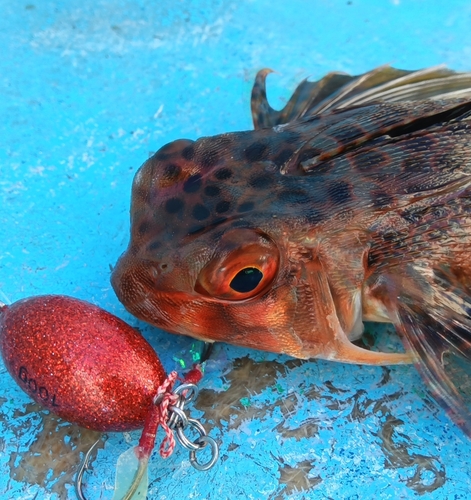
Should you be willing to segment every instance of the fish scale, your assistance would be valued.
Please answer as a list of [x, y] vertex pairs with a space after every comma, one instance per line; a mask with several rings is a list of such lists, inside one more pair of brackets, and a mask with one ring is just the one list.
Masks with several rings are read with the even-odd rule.
[[[169, 331], [212, 342], [218, 341], [305, 358], [321, 358], [344, 362], [381, 365], [414, 362], [437, 400], [464, 432], [471, 436], [471, 414], [443, 362], [443, 353], [466, 357], [471, 347], [471, 147], [471, 73], [455, 73], [442, 67], [410, 72], [385, 66], [355, 77], [333, 73], [316, 82], [302, 81], [285, 107], [277, 112], [267, 102], [265, 82], [270, 70], [262, 70], [255, 79], [251, 107], [255, 130], [173, 142], [163, 147], [141, 167], [134, 179], [131, 206], [131, 236], [128, 249], [120, 258], [112, 274], [112, 286], [127, 309], [141, 319]], [[392, 322], [403, 339], [407, 353], [372, 352], [351, 343], [363, 333], [363, 321]]]

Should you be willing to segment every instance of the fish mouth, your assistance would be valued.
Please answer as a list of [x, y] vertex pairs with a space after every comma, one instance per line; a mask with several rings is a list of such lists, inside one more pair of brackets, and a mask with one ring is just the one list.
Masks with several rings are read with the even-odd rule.
[[[150, 298], [156, 295], [155, 285], [152, 281], [144, 264], [126, 251], [118, 260], [112, 272], [110, 280], [113, 288], [119, 300], [129, 312], [138, 318], [143, 320], [148, 321], [149, 313], [150, 310], [154, 311], [158, 302]], [[159, 307], [157, 314], [152, 311], [152, 317], [158, 316], [161, 320], [157, 326], [164, 328], [168, 328], [165, 324], [163, 311]]]
[[141, 261], [127, 251], [119, 258], [111, 275], [111, 284], [119, 300], [132, 315], [145, 322], [172, 333], [185, 335], [211, 342], [199, 330], [196, 324], [189, 325], [185, 318], [186, 305], [194, 299], [186, 292], [167, 289], [165, 275], [161, 283], [158, 275], [152, 271], [159, 265], [154, 262], [149, 266], [149, 262]]

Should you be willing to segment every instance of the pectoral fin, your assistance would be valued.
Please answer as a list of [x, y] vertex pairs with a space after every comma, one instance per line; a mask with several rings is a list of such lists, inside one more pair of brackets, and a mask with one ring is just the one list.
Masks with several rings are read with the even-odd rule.
[[[435, 400], [445, 409], [449, 416], [467, 435], [471, 437], [471, 412], [467, 402], [468, 396], [463, 393], [464, 385], [471, 380], [471, 301], [470, 295], [451, 273], [425, 267], [411, 266], [403, 276], [388, 277], [390, 287], [389, 296], [398, 297], [388, 305], [397, 329], [402, 335], [406, 348], [414, 353], [417, 367]], [[466, 371], [460, 371], [459, 379], [452, 363], [445, 363], [445, 354], [450, 354], [449, 362], [453, 359], [459, 360]]]

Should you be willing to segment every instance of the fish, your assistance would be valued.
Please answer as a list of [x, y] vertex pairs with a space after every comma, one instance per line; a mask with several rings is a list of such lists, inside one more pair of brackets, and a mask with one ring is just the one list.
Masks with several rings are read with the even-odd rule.
[[[432, 395], [464, 433], [471, 437], [471, 414], [457, 377], [447, 368], [450, 359], [471, 361], [471, 72], [455, 72], [443, 66], [411, 71], [382, 66], [358, 76], [333, 71], [317, 81], [302, 80], [282, 110], [274, 110], [267, 100], [266, 81], [271, 69], [258, 71], [251, 95], [251, 113], [255, 129], [190, 140], [180, 139], [163, 146], [138, 169], [132, 185], [130, 242], [112, 272], [111, 281], [118, 298], [134, 316], [167, 331], [210, 342], [222, 342], [306, 359], [317, 358], [347, 363], [378, 365], [415, 363]], [[404, 352], [376, 352], [353, 343], [363, 334], [365, 321], [392, 323], [405, 346]]]

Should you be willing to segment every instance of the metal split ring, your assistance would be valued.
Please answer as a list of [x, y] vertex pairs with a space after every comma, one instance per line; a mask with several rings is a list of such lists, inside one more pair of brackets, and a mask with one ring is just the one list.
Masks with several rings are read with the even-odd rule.
[[207, 433], [204, 427], [199, 421], [194, 419], [188, 418], [188, 425], [193, 428], [199, 433], [199, 437], [193, 442], [188, 439], [184, 432], [184, 428], [180, 426], [176, 427], [177, 437], [180, 444], [187, 449], [191, 451], [195, 451], [199, 450], [202, 446], [198, 444], [200, 439], [207, 436]]
[[[219, 457], [219, 448], [217, 442], [211, 437], [206, 435], [199, 438], [198, 442], [201, 446], [196, 450], [190, 451], [190, 457], [189, 459], [192, 466], [196, 469], [200, 471], [206, 471], [213, 467], [217, 461]], [[196, 456], [197, 452], [205, 448], [209, 444], [211, 448], [211, 458], [205, 463], [199, 463]]]
[[[177, 439], [181, 445], [190, 451], [189, 458], [191, 465], [196, 469], [200, 471], [206, 471], [213, 467], [219, 458], [219, 448], [216, 442], [212, 437], [208, 436], [204, 427], [198, 420], [188, 418], [188, 425], [197, 431], [200, 435], [194, 441], [190, 441], [184, 432], [184, 428], [179, 426], [176, 429], [177, 435]], [[197, 458], [196, 453], [204, 449], [208, 445], [210, 445], [211, 451], [211, 457], [206, 463], [200, 463]]]
[[[195, 400], [199, 393], [199, 389], [197, 385], [189, 383], [184, 383], [177, 387], [173, 392], [175, 394], [183, 398], [185, 403], [189, 403]], [[189, 391], [184, 394], [181, 394], [185, 391]]]

